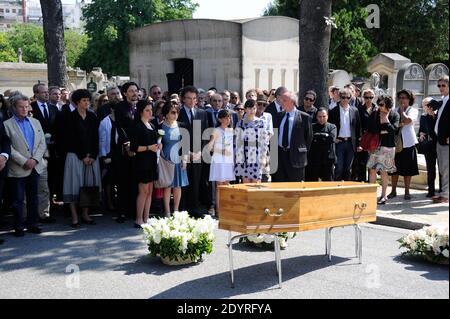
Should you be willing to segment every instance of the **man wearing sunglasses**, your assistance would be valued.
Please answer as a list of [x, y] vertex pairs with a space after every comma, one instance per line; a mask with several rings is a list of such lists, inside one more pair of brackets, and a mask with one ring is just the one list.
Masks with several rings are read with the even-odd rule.
[[351, 90], [347, 88], [340, 90], [340, 101], [337, 107], [333, 108], [329, 113], [329, 122], [336, 125], [338, 134], [336, 140], [336, 154], [337, 160], [335, 166], [335, 180], [339, 181], [344, 180], [350, 180], [351, 174], [351, 169], [355, 152], [363, 150], [358, 146], [361, 133], [360, 116], [357, 108], [350, 106], [349, 102], [352, 96]]
[[150, 89], [150, 95], [153, 100], [153, 101], [157, 101], [161, 99], [162, 97], [162, 89], [157, 85], [153, 85]]
[[438, 87], [442, 96], [442, 100], [440, 101], [432, 100], [429, 104], [429, 108], [427, 108], [427, 112], [429, 115], [431, 128], [433, 127], [438, 139], [437, 146], [436, 145], [439, 173], [441, 174], [442, 192], [438, 195], [433, 197], [433, 201], [436, 203], [448, 203], [449, 195], [449, 140], [450, 132], [449, 127], [450, 123], [449, 114], [449, 76], [448, 75], [441, 77], [438, 81]]
[[303, 101], [303, 105], [299, 107], [300, 111], [302, 111], [306, 113], [311, 117], [312, 123], [316, 123], [317, 119], [316, 116], [317, 112], [317, 108], [313, 105], [316, 99], [316, 92], [312, 90], [308, 90], [304, 95]]

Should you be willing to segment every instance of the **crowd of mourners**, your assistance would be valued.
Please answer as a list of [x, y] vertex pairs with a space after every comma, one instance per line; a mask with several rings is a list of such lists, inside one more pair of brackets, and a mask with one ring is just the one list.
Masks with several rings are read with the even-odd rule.
[[[148, 92], [132, 81], [92, 94], [86, 89], [69, 90], [40, 83], [33, 86], [33, 96], [29, 97], [18, 91], [9, 90], [0, 95], [0, 200], [3, 213], [12, 211], [14, 218], [14, 235], [21, 238], [26, 232], [41, 233], [40, 223], [54, 223], [58, 210], [71, 217], [70, 226], [77, 229], [82, 224], [95, 225], [90, 206], [82, 203], [95, 201], [95, 194], [100, 193], [102, 212], [111, 211], [118, 224], [132, 218], [137, 229], [147, 221], [151, 212], [167, 217], [176, 211], [187, 210], [194, 218], [206, 215], [218, 216], [220, 209], [217, 204], [217, 186], [239, 183], [318, 181], [355, 181], [375, 183], [380, 177], [382, 191], [377, 203], [381, 205], [402, 194], [404, 200], [411, 200], [410, 188], [412, 176], [419, 175], [417, 153], [425, 154], [428, 174], [428, 197], [439, 203], [448, 203], [449, 102], [449, 77], [444, 75], [438, 82], [442, 100], [423, 98], [420, 116], [414, 92], [404, 89], [391, 96], [382, 94], [377, 97], [372, 89], [362, 90], [351, 83], [343, 87], [329, 87], [329, 105], [316, 105], [316, 92], [310, 90], [300, 97], [284, 87], [270, 90], [250, 89], [242, 99], [238, 92], [199, 89], [188, 85], [175, 94], [170, 94], [154, 84]], [[159, 188], [162, 160], [173, 168], [172, 183]], [[399, 176], [404, 178], [404, 194], [396, 193]], [[436, 162], [440, 176], [440, 188], [435, 190]], [[391, 191], [387, 194], [389, 174], [391, 178]], [[416, 134], [415, 124], [421, 126]]]

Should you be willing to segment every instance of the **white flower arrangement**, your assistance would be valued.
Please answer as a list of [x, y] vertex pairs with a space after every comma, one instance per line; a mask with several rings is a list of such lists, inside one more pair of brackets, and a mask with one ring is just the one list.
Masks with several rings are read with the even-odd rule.
[[400, 244], [400, 246], [408, 250], [402, 254], [408, 255], [419, 256], [433, 262], [439, 263], [448, 264], [449, 260], [449, 231], [448, 227], [436, 226], [429, 226], [412, 232], [398, 240]]
[[[252, 234], [254, 235], [249, 235], [245, 238], [243, 238], [239, 241], [243, 242], [247, 242], [255, 244], [256, 246], [260, 246], [266, 248], [273, 248], [274, 238], [272, 235], [266, 234]], [[297, 234], [294, 232], [284, 232], [278, 234], [281, 249], [286, 249], [288, 245], [286, 240], [294, 238]]]
[[182, 259], [183, 260], [190, 259], [195, 262], [202, 258], [203, 254], [212, 252], [213, 242], [215, 238], [214, 231], [217, 227], [217, 222], [208, 215], [201, 219], [196, 219], [192, 218], [185, 212], [175, 212], [172, 217], [163, 219], [153, 218], [149, 219], [148, 223], [142, 225], [146, 242], [151, 255], [172, 260]]

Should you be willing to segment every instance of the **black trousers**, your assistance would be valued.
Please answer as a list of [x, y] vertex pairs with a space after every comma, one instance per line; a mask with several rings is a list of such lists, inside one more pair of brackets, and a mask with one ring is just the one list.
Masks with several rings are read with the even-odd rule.
[[120, 212], [126, 216], [134, 219], [136, 210], [137, 186], [136, 178], [134, 172], [133, 162], [133, 158], [126, 155], [120, 157], [120, 164], [119, 162], [120, 169], [118, 175], [118, 179], [117, 183], [118, 189], [118, 204]]
[[[427, 175], [428, 193], [435, 195], [435, 181], [437, 174], [436, 172], [437, 154], [436, 152], [430, 152], [426, 154], [425, 155], [426, 165], [427, 171]], [[441, 181], [439, 178], [439, 185], [441, 189]]]
[[181, 204], [182, 210], [187, 210], [191, 216], [198, 217], [203, 213], [200, 207], [200, 188], [202, 173], [202, 163], [189, 163], [187, 166], [187, 172], [189, 185], [182, 188], [182, 195]]
[[329, 159], [320, 163], [312, 165], [308, 165], [305, 170], [306, 177], [306, 181], [319, 181], [319, 177], [321, 181], [331, 181], [335, 178], [333, 178], [334, 166], [334, 161]]
[[369, 158], [369, 153], [365, 151], [361, 151], [363, 152], [356, 152], [352, 166], [352, 178], [350, 179], [355, 180], [361, 182], [366, 182], [368, 181], [367, 174], [368, 170], [366, 166]]
[[272, 176], [272, 182], [297, 182], [305, 180], [305, 168], [294, 168], [291, 163], [290, 158], [290, 150], [283, 150], [280, 146], [278, 149], [278, 168], [276, 172]]
[[29, 176], [21, 178], [11, 178], [11, 185], [13, 196], [14, 225], [14, 230], [23, 230], [25, 227], [25, 218], [23, 210], [23, 204], [26, 194], [27, 204], [27, 212], [26, 223], [28, 227], [37, 226], [39, 220], [38, 207], [38, 193], [39, 175], [34, 168]]

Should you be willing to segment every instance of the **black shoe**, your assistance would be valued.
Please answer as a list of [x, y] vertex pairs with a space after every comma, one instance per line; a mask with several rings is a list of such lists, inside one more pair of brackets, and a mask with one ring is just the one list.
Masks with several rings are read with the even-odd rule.
[[39, 220], [41, 223], [50, 224], [56, 223], [56, 219], [51, 217], [45, 217], [47, 218], [42, 218]]
[[139, 229], [143, 228], [140, 226], [142, 225], [140, 225], [136, 223], [135, 222], [133, 227]]
[[395, 198], [397, 196], [396, 192], [392, 192], [394, 193], [390, 193], [387, 197], [389, 199]]
[[92, 225], [96, 225], [96, 222], [93, 220], [89, 220], [81, 219], [81, 223], [83, 224]]
[[426, 197], [429, 198], [431, 198], [435, 196], [435, 193], [434, 193], [428, 192], [430, 193], [427, 193]]
[[126, 221], [126, 217], [124, 216], [118, 216], [120, 217], [116, 218], [116, 222], [119, 223], [124, 223]]
[[27, 232], [37, 234], [41, 234], [42, 232], [42, 231], [39, 227], [35, 226], [31, 227], [29, 227], [27, 228]]
[[80, 228], [81, 226], [79, 222], [77, 223], [72, 223], [69, 225], [73, 228]]
[[386, 203], [386, 198], [380, 198], [377, 203], [379, 205], [385, 205]]
[[16, 229], [14, 232], [14, 236], [17, 237], [23, 237], [25, 234], [24, 230], [22, 230]]

